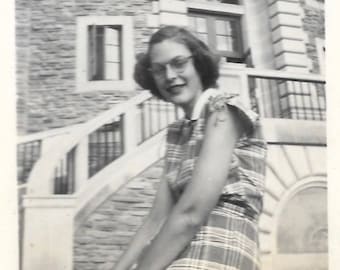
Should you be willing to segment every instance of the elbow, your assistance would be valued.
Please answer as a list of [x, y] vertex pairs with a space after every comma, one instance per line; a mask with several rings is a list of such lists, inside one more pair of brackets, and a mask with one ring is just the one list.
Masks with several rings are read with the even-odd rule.
[[182, 225], [185, 231], [197, 231], [203, 224], [206, 219], [206, 214], [195, 207], [190, 207], [192, 208], [189, 208], [180, 212], [179, 215], [179, 220], [182, 220]]

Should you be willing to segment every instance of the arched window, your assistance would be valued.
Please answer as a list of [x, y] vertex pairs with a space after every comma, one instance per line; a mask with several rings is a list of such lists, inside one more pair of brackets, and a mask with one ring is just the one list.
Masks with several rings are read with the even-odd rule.
[[281, 213], [279, 220], [277, 238], [278, 236], [277, 247], [278, 253], [315, 253], [326, 252], [328, 251], [327, 242], [327, 206], [326, 189], [319, 187], [309, 187], [295, 194], [287, 204]]
[[327, 190], [325, 186], [309, 186], [301, 190], [291, 197], [284, 206], [278, 218], [278, 224], [276, 238], [276, 244], [277, 252], [273, 259], [273, 269], [278, 270], [324, 270], [328, 269], [328, 235], [327, 212]]

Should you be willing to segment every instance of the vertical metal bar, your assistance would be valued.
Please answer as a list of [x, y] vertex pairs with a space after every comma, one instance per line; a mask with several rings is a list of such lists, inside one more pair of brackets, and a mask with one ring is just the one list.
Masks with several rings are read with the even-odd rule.
[[[285, 83], [284, 91], [286, 96], [287, 102], [287, 113], [286, 117], [282, 117], [285, 118], [291, 118], [292, 116], [292, 107], [290, 103], [290, 96], [291, 92], [289, 90], [287, 86], [287, 84], [286, 84]], [[295, 91], [293, 90], [292, 92], [294, 93]], [[293, 84], [293, 88], [294, 90], [294, 86]], [[287, 80], [286, 82], [287, 83]]]
[[100, 131], [101, 128], [100, 128], [96, 130], [94, 134], [95, 134], [95, 143], [94, 145], [96, 153], [95, 158], [95, 166], [93, 174], [95, 174], [98, 170], [98, 169], [100, 166], [100, 142], [99, 138], [100, 134], [99, 135]]
[[161, 112], [160, 100], [159, 99], [155, 99], [157, 100], [157, 111], [158, 123], [158, 127], [157, 132], [161, 130], [161, 115], [162, 117]]
[[93, 138], [92, 134], [93, 133], [89, 134], [88, 139], [88, 175], [91, 176], [92, 176], [93, 159], [93, 153], [92, 138]]
[[[300, 86], [301, 92], [301, 96], [303, 109], [304, 115], [304, 119], [306, 120], [310, 119], [308, 117], [308, 112], [307, 108], [308, 109], [305, 102], [305, 96], [306, 96], [304, 92], [304, 87], [303, 89], [304, 83], [302, 82], [298, 82], [301, 87]], [[310, 83], [307, 82], [305, 83], [307, 86], [309, 90], [309, 87]], [[313, 118], [314, 120], [314, 115]], [[313, 113], [312, 114], [313, 116]]]
[[319, 118], [319, 120], [324, 120], [323, 118], [321, 105], [320, 103], [319, 96], [320, 96], [318, 92], [317, 82], [316, 84], [315, 82], [316, 94], [317, 95], [316, 98], [318, 106]]
[[145, 109], [144, 107], [145, 103], [144, 102], [139, 105], [140, 110], [141, 122], [141, 142], [144, 142], [145, 138], [145, 117], [144, 112], [145, 114]]
[[[266, 112], [268, 111], [267, 102], [265, 102], [266, 97], [267, 99], [267, 94], [265, 97], [265, 93], [269, 91], [265, 91], [264, 82], [263, 84], [264, 79], [258, 78], [258, 79], [260, 82], [260, 90], [262, 94], [263, 98], [263, 103], [264, 107], [263, 105], [264, 110], [263, 113], [264, 113], [263, 117], [268, 117], [269, 114]], [[270, 91], [270, 89], [268, 90]]]
[[104, 166], [108, 164], [108, 133], [111, 129], [112, 128], [112, 124], [113, 123], [104, 125], [103, 132], [104, 134], [103, 138], [104, 142], [103, 145], [104, 143], [103, 156]]
[[119, 147], [119, 153], [118, 157], [125, 153], [125, 146], [123, 126], [126, 121], [124, 118], [125, 117], [121, 114], [119, 117], [118, 124], [119, 122], [118, 129], [118, 137], [120, 138]]
[[[278, 105], [278, 118], [281, 118], [282, 116], [282, 112], [281, 97], [281, 88], [280, 85], [276, 91], [276, 97]], [[289, 82], [285, 82], [285, 86], [287, 83]]]
[[27, 169], [26, 168], [26, 157], [27, 149], [26, 151], [27, 145], [28, 144], [23, 144], [22, 151], [23, 151], [22, 156], [22, 181], [25, 182], [26, 182], [27, 179], [26, 174]]
[[32, 166], [33, 152], [34, 154], [33, 149], [33, 143], [29, 143], [29, 156], [27, 160], [27, 168], [26, 170], [27, 176], [28, 178], [28, 174]]
[[66, 193], [68, 194], [72, 194], [74, 191], [75, 173], [75, 167], [74, 169], [75, 164], [74, 162], [75, 148], [73, 148], [67, 155], [66, 169], [67, 171], [67, 188]]
[[61, 160], [60, 161], [60, 166], [61, 178], [60, 176], [61, 180], [60, 188], [61, 190], [61, 194], [65, 194], [65, 181], [64, 177], [65, 179], [64, 166], [64, 159], [63, 159]]
[[59, 193], [58, 186], [58, 168], [57, 166], [54, 170], [54, 194], [58, 194]]
[[148, 139], [152, 134], [153, 129], [152, 120], [152, 99], [149, 99], [148, 105], [149, 107], [149, 134]]

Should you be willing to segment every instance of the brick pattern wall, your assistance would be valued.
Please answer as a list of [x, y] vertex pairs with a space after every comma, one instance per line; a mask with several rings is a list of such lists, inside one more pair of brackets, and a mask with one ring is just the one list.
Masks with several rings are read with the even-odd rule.
[[[17, 67], [18, 103], [17, 107], [18, 117], [18, 130], [20, 134], [83, 122], [86, 116], [81, 112], [69, 112], [69, 116], [64, 119], [65, 111], [69, 111], [68, 104], [75, 108], [86, 107], [88, 111], [85, 115], [89, 118], [93, 116], [91, 112], [97, 113], [98, 110], [107, 109], [107, 104], [100, 104], [97, 99], [101, 99], [102, 95], [93, 93], [94, 102], [90, 102], [88, 98], [80, 98], [75, 94], [76, 76], [76, 16], [134, 16], [134, 25], [135, 49], [137, 53], [145, 49], [150, 33], [146, 26], [146, 14], [150, 14], [152, 10], [152, 1], [144, 0], [118, 1], [114, 0], [47, 0], [43, 1], [37, 0], [26, 1], [22, 0], [16, 0], [16, 14], [17, 22], [16, 29], [17, 51]], [[59, 98], [62, 98], [66, 103], [65, 108]], [[113, 97], [108, 100], [113, 99], [117, 92], [112, 92]], [[87, 107], [89, 101], [92, 108]], [[70, 117], [78, 115], [82, 118]], [[103, 95], [108, 97], [108, 92]], [[56, 122], [51, 124], [51, 119]], [[59, 115], [64, 117], [58, 118]]]
[[28, 89], [29, 53], [30, 50], [29, 45], [29, 41], [30, 29], [29, 25], [30, 19], [30, 1], [20, 0], [16, 0], [16, 12], [15, 16], [16, 28], [16, 55], [17, 59], [16, 66], [16, 85], [18, 93], [17, 104], [17, 114], [18, 112], [17, 125], [19, 130], [23, 130], [26, 125], [26, 97]]
[[114, 194], [95, 210], [75, 233], [74, 238], [74, 270], [98, 270], [111, 269], [114, 264], [125, 249], [133, 236], [141, 225], [143, 220], [149, 211], [153, 201], [162, 171], [164, 161], [162, 160], [145, 170], [140, 176], [133, 179], [126, 185]]
[[116, 104], [128, 99], [137, 93], [133, 91], [129, 92], [107, 91], [89, 92], [79, 93], [81, 92], [61, 91], [34, 91], [30, 93], [30, 98], [27, 102], [27, 108], [26, 112], [28, 124], [25, 129], [25, 133], [31, 133], [75, 124], [85, 122], [93, 117], [98, 115], [103, 111], [110, 109]]
[[[313, 73], [320, 73], [319, 60], [317, 54], [317, 50], [316, 45], [315, 38], [319, 38], [324, 39], [325, 37], [325, 17], [324, 10], [318, 9], [312, 6], [308, 6], [305, 1], [306, 0], [301, 0], [301, 5], [304, 11], [303, 24], [303, 28], [308, 35], [308, 39], [306, 44], [307, 50], [307, 54], [309, 58], [312, 62], [312, 68], [310, 71]], [[325, 2], [323, 1], [317, 1], [320, 2]]]

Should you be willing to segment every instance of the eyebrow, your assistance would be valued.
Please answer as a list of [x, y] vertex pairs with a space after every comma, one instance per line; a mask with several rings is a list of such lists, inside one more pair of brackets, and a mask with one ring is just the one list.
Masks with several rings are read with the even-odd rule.
[[192, 55], [178, 55], [169, 60], [165, 62], [151, 62], [151, 64], [162, 65], [164, 65], [170, 63], [170, 62], [179, 58], [188, 57]]

